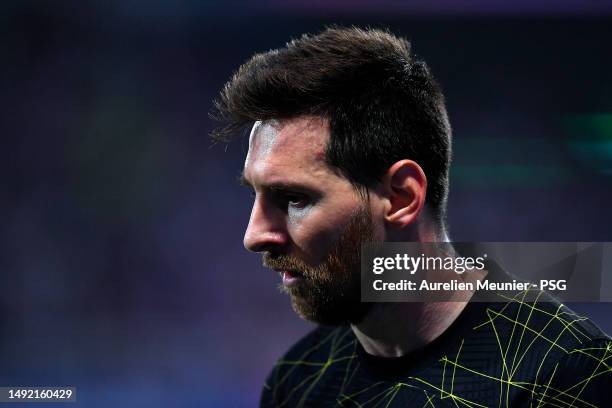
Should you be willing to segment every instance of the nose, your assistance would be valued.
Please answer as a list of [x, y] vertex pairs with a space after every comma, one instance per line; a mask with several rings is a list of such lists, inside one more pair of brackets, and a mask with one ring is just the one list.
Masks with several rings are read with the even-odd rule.
[[267, 206], [259, 196], [254, 202], [248, 226], [245, 232], [243, 243], [246, 249], [255, 252], [276, 252], [288, 243], [288, 238], [284, 222], [284, 214], [271, 206]]

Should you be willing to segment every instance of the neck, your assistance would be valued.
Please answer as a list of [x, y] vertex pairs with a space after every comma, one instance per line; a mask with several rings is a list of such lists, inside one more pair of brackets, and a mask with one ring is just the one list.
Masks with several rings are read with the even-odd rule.
[[[448, 329], [459, 316], [473, 295], [473, 291], [454, 292], [451, 297], [442, 302], [376, 303], [361, 322], [351, 325], [352, 329], [365, 351], [369, 354], [384, 357], [398, 357], [414, 351], [432, 342]], [[424, 234], [420, 231], [420, 242], [448, 242], [447, 234], [440, 235], [430, 233]], [[484, 278], [486, 271], [470, 271], [456, 276], [461, 276], [464, 280], [473, 282]], [[426, 255], [456, 256], [452, 246], [450, 243], [440, 246], [440, 254], [430, 253]]]
[[376, 303], [366, 317], [360, 323], [352, 325], [352, 329], [364, 349], [368, 354], [385, 357], [398, 357], [414, 351], [432, 342], [444, 332], [457, 318], [468, 303], [464, 301], [448, 301], [450, 302], [412, 303]]

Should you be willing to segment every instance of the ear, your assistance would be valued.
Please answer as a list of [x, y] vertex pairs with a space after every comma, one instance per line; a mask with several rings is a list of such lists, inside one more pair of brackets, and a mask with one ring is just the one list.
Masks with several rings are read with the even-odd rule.
[[411, 160], [402, 160], [393, 164], [387, 171], [382, 179], [388, 201], [385, 211], [385, 221], [391, 225], [399, 228], [403, 228], [412, 223], [417, 219], [425, 203], [427, 187], [427, 180], [425, 174], [420, 166], [415, 162]]

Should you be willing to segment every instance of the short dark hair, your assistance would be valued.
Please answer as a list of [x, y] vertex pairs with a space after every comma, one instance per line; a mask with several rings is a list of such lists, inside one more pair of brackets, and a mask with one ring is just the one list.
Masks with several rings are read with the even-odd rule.
[[358, 186], [373, 187], [392, 164], [401, 159], [412, 159], [422, 167], [428, 179], [426, 201], [436, 221], [444, 222], [448, 189], [448, 172], [451, 154], [451, 132], [442, 92], [425, 62], [415, 57], [407, 40], [397, 37], [386, 31], [370, 29], [331, 27], [316, 35], [306, 35], [291, 41], [283, 48], [255, 55], [240, 67], [224, 87], [216, 101], [212, 117], [227, 124], [211, 133], [215, 140], [228, 140], [228, 136], [237, 130], [258, 120], [287, 119], [303, 115], [316, 115], [328, 119], [331, 133], [326, 155], [327, 162], [336, 168], [349, 180]]

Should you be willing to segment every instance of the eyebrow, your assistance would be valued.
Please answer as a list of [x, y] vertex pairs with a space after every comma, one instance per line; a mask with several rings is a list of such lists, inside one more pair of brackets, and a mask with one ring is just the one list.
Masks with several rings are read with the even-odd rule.
[[[314, 192], [312, 188], [309, 187], [302, 184], [297, 183], [281, 182], [276, 183], [266, 184], [263, 187], [270, 190], [294, 190], [297, 192]], [[238, 183], [243, 186], [253, 189], [254, 188], [250, 181], [244, 176], [244, 172], [241, 172], [238, 178]]]

